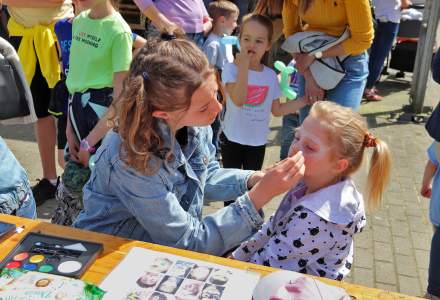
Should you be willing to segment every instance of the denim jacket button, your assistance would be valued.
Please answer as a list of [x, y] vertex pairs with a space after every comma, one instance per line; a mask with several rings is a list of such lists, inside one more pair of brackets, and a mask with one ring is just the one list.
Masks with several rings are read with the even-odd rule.
[[204, 164], [207, 165], [208, 163], [208, 157], [206, 156], [204, 156], [203, 159]]

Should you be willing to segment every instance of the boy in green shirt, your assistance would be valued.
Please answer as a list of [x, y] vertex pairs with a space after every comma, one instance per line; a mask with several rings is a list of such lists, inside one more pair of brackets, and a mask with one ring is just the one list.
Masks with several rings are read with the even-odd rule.
[[82, 3], [90, 9], [83, 12], [76, 17], [73, 22], [69, 73], [66, 82], [71, 98], [69, 102], [67, 130], [68, 152], [66, 156], [66, 167], [56, 194], [57, 208], [51, 222], [64, 225], [71, 225], [82, 208], [82, 188], [90, 175], [89, 163], [90, 157], [100, 145], [101, 140], [108, 131], [107, 120], [107, 111], [113, 99], [117, 98], [121, 91], [123, 80], [130, 66], [132, 55], [132, 34], [130, 28], [119, 13], [114, 8], [110, 0], [89, 0]]

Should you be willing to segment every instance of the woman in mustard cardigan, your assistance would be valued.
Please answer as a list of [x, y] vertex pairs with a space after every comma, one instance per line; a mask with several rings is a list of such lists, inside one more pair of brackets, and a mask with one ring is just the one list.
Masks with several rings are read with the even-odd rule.
[[[299, 96], [304, 96], [311, 102], [323, 100], [324, 98], [355, 110], [359, 108], [368, 73], [368, 55], [366, 51], [371, 45], [374, 34], [369, 0], [284, 0], [283, 13], [284, 34], [286, 38], [300, 31], [318, 31], [333, 36], [340, 36], [347, 26], [350, 31], [351, 37], [325, 51], [316, 53], [313, 57], [307, 54], [295, 54], [296, 66], [300, 74], [299, 79]], [[333, 57], [343, 55], [350, 55], [343, 63], [346, 74], [339, 84], [331, 90], [325, 91], [317, 85], [311, 74], [309, 67], [314, 60], [323, 57]], [[308, 106], [300, 111], [301, 121], [308, 115]]]

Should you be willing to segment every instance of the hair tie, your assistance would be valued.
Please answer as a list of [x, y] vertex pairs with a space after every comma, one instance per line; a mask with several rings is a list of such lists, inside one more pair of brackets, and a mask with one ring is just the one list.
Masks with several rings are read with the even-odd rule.
[[146, 80], [150, 79], [149, 74], [145, 71], [142, 72], [142, 78], [143, 76], [144, 80]]
[[166, 33], [168, 32], [163, 32], [160, 37], [161, 37], [162, 40], [168, 41], [176, 39], [176, 36], [174, 34]]
[[364, 137], [364, 140], [363, 145], [368, 148], [371, 147], [376, 147], [377, 145], [377, 140], [371, 133], [367, 132]]

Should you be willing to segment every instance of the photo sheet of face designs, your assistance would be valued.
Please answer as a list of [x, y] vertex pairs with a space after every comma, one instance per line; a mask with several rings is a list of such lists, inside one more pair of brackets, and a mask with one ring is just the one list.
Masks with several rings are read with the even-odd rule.
[[214, 300], [241, 299], [251, 299], [253, 290], [259, 280], [260, 274], [251, 272], [178, 256], [135, 247], [131, 250], [117, 267], [111, 272], [100, 286], [106, 293], [103, 299], [140, 300]]

